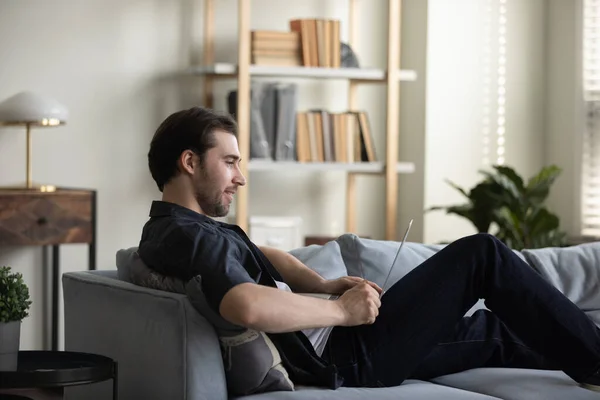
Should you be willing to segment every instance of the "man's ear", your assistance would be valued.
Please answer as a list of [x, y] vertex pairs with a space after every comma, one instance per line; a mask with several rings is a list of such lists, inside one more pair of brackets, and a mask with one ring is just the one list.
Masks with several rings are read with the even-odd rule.
[[193, 151], [189, 150], [184, 150], [181, 154], [179, 158], [179, 167], [183, 172], [189, 174], [193, 176], [194, 170], [197, 166], [198, 159]]

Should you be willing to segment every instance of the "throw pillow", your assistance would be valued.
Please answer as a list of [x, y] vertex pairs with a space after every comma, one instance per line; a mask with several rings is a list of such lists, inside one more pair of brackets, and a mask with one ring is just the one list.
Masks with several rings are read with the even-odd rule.
[[209, 306], [201, 288], [201, 277], [198, 276], [186, 283], [176, 278], [165, 276], [151, 269], [142, 260], [135, 250], [128, 259], [129, 280], [134, 284], [149, 288], [185, 294], [195, 309], [212, 324], [218, 336], [221, 348], [229, 395], [234, 396], [241, 396], [270, 391], [294, 391], [294, 386], [282, 362], [280, 354], [270, 339], [265, 333], [232, 324], [224, 319]]
[[253, 330], [233, 324], [225, 320], [209, 306], [202, 291], [201, 282], [201, 276], [196, 276], [185, 285], [186, 293], [192, 304], [216, 329], [222, 349], [229, 393], [239, 396], [271, 391], [294, 391], [294, 386], [284, 366], [279, 352], [268, 336], [263, 332]]
[[130, 267], [134, 261], [134, 257], [137, 256], [137, 247], [129, 247], [131, 248], [118, 250], [116, 254], [116, 259], [117, 275], [120, 280], [131, 283], [130, 274], [131, 276]]
[[[339, 244], [344, 261], [350, 275], [359, 276], [364, 272], [365, 277], [381, 286], [387, 277], [401, 242], [393, 241], [386, 241], [360, 238], [353, 234], [343, 234], [336, 240]], [[426, 245], [417, 243], [405, 242], [384, 289], [389, 289], [392, 285], [442, 248], [440, 245]]]
[[314, 245], [297, 248], [288, 252], [310, 268], [318, 273], [326, 279], [334, 279], [348, 275], [348, 270], [346, 267], [344, 258], [340, 244], [336, 241], [331, 241], [323, 245]]
[[527, 249], [522, 251], [527, 261], [541, 276], [552, 284], [581, 309], [600, 327], [600, 291], [598, 287], [600, 280], [600, 243], [596, 242], [563, 248], [553, 248]]

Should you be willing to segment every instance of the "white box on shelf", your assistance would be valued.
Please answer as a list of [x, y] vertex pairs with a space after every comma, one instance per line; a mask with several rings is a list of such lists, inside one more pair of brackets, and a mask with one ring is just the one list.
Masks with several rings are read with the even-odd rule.
[[302, 217], [284, 217], [262, 216], [252, 216], [250, 219], [250, 239], [257, 245], [272, 247], [287, 251], [303, 246], [301, 230], [302, 222]]

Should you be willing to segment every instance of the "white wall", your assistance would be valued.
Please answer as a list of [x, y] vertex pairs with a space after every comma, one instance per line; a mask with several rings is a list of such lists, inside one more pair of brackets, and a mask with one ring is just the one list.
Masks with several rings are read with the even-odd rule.
[[[35, 181], [73, 187], [94, 188], [98, 190], [98, 267], [114, 268], [115, 250], [138, 244], [141, 226], [147, 219], [150, 201], [158, 195], [147, 169], [146, 155], [149, 141], [159, 122], [173, 111], [193, 104], [188, 79], [180, 78], [181, 72], [188, 64], [189, 54], [190, 4], [186, 1], [165, 2], [161, 0], [126, 2], [111, 0], [81, 2], [66, 0], [42, 1], [27, 0], [2, 2], [0, 8], [0, 98], [4, 99], [22, 90], [34, 90], [56, 98], [69, 107], [70, 119], [65, 127], [33, 131], [33, 176]], [[0, 248], [0, 265], [10, 265], [23, 274], [32, 294], [33, 303], [30, 317], [24, 320], [22, 331], [22, 349], [43, 348], [44, 284], [41, 252], [39, 248], [5, 248]], [[20, 129], [0, 129], [0, 185], [25, 182], [25, 134]], [[61, 247], [63, 272], [87, 269], [87, 248], [82, 244]]]
[[545, 164], [558, 164], [563, 170], [552, 190], [547, 204], [560, 218], [562, 227], [569, 235], [580, 236], [580, 186], [582, 138], [584, 118], [584, 111], [582, 105], [582, 76], [581, 59], [582, 41], [581, 0], [548, 0], [547, 53], [548, 70], [546, 83], [547, 89], [546, 114], [547, 139], [545, 143]]
[[[465, 198], [444, 182], [446, 178], [465, 188], [473, 187], [481, 178], [477, 170], [490, 167], [483, 164], [483, 109], [484, 57], [486, 16], [491, 15], [491, 73], [492, 104], [490, 115], [490, 146], [491, 162], [496, 163], [496, 114], [498, 51], [498, 1], [464, 0], [429, 0], [428, 16], [427, 85], [424, 207], [465, 203]], [[544, 119], [544, 62], [545, 2], [541, 0], [507, 0], [506, 130], [506, 164], [514, 167], [521, 174], [527, 177], [541, 167], [543, 149], [539, 144], [543, 139]], [[437, 211], [426, 214], [423, 241], [430, 243], [454, 240], [464, 235], [475, 233], [474, 227], [465, 219]], [[490, 13], [487, 8], [490, 3], [493, 7]]]
[[[580, 193], [581, 153], [584, 111], [582, 105], [581, 68], [582, 0], [507, 0], [507, 111], [506, 164], [514, 166], [520, 174], [527, 178], [539, 171], [542, 166], [556, 164], [564, 171], [553, 186], [547, 206], [560, 217], [562, 229], [572, 236], [580, 236]], [[473, 171], [484, 166], [479, 163], [477, 146], [481, 138], [477, 133], [477, 121], [462, 114], [466, 109], [478, 116], [482, 106], [475, 92], [463, 93], [459, 88], [463, 83], [480, 84], [482, 70], [477, 63], [483, 54], [473, 49], [481, 49], [480, 24], [486, 5], [498, 0], [475, 1], [459, 0], [448, 2], [441, 0], [429, 0], [427, 96], [427, 134], [425, 181], [425, 205], [460, 203], [462, 197], [440, 182], [445, 178], [449, 178], [469, 188], [480, 178]], [[474, 232], [473, 228], [463, 219], [436, 212], [426, 216], [424, 242], [452, 240], [462, 235]], [[449, 56], [458, 44], [474, 51], [462, 52], [460, 57]], [[456, 155], [451, 161], [445, 155], [445, 148], [458, 147]], [[462, 161], [454, 164], [454, 159]]]
[[417, 81], [401, 85], [400, 92], [401, 99], [400, 114], [399, 159], [415, 163], [415, 170], [414, 174], [400, 175], [399, 180], [399, 211], [398, 236], [403, 235], [409, 220], [414, 219], [408, 240], [417, 242], [423, 239], [424, 218], [425, 152], [426, 141], [425, 137], [427, 70], [428, 32], [428, 2], [421, 0], [403, 0], [403, 34], [401, 39], [402, 61], [403, 68], [417, 70], [418, 77]]

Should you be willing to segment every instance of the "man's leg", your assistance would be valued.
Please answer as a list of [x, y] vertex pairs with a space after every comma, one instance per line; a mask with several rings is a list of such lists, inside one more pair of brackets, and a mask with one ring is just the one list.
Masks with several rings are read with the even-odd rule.
[[464, 317], [456, 326], [451, 335], [435, 345], [433, 349], [409, 377], [413, 379], [429, 380], [433, 378], [474, 368], [491, 367], [518, 368], [553, 370], [561, 369], [555, 363], [539, 354], [524, 343], [500, 321], [498, 317], [488, 310], [478, 310], [470, 317]]
[[[478, 310], [470, 317], [463, 317], [449, 335], [433, 346], [430, 352], [407, 378], [425, 380], [474, 368], [491, 367], [520, 368], [554, 370], [561, 369], [552, 361], [542, 356], [525, 344], [512, 332], [489, 310]], [[323, 356], [329, 361], [338, 365], [340, 372], [345, 378], [345, 386], [384, 386], [373, 373], [373, 367], [370, 361], [360, 362], [369, 352], [369, 346], [354, 328], [336, 328], [329, 340]], [[395, 360], [390, 355], [388, 367], [393, 371], [397, 370], [402, 358]]]
[[461, 239], [449, 245], [416, 268], [390, 288], [383, 297], [379, 316], [374, 324], [349, 328], [335, 327], [324, 356], [336, 364], [349, 385], [376, 385], [389, 386], [398, 385], [416, 371], [438, 342], [451, 335], [457, 324], [480, 297], [484, 298], [486, 306], [491, 310], [529, 347], [554, 362], [575, 380], [582, 381], [600, 368], [600, 331], [581, 310], [535, 272], [509, 249], [491, 235], [479, 234]]

